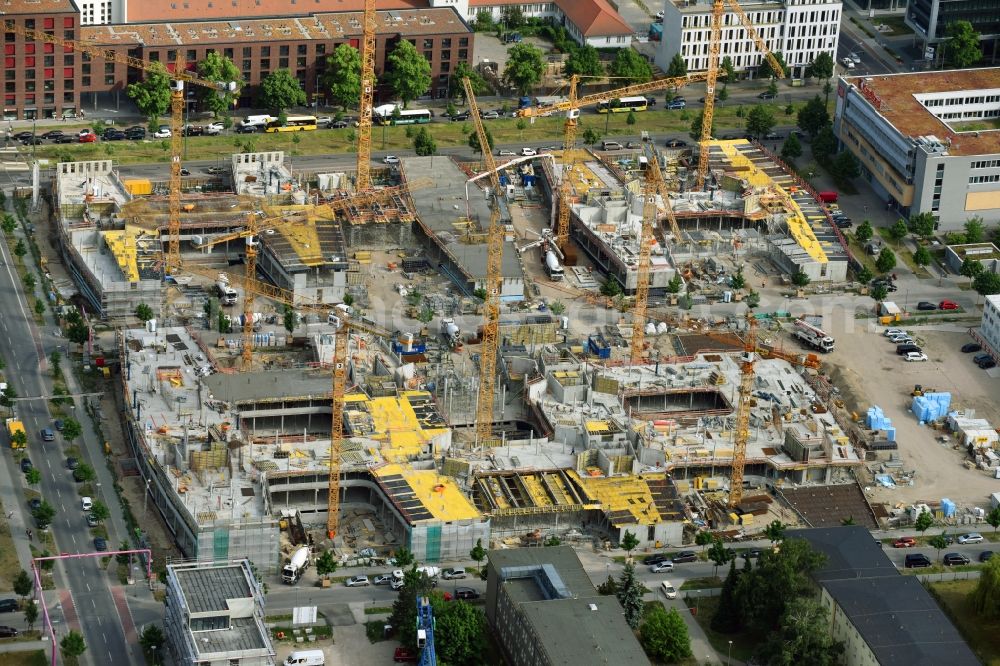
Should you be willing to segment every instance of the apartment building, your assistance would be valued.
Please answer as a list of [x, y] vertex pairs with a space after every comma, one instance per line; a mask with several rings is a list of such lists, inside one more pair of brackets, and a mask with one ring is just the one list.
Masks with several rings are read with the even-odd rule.
[[941, 231], [959, 230], [968, 218], [978, 214], [990, 225], [1000, 220], [1000, 130], [993, 129], [995, 120], [1000, 117], [1000, 68], [881, 75], [870, 77], [842, 77], [838, 85], [834, 129], [843, 145], [859, 159], [863, 176], [890, 208], [905, 216], [928, 212], [937, 217]]
[[1000, 0], [910, 0], [906, 5], [905, 24], [915, 31], [916, 39], [922, 44], [925, 58], [936, 63], [943, 63], [947, 56], [944, 44], [948, 38], [948, 25], [955, 21], [968, 21], [979, 34], [984, 56], [982, 64], [995, 64], [1000, 58]]
[[990, 295], [985, 298], [984, 310], [978, 338], [985, 343], [984, 351], [990, 353], [995, 359], [1000, 360], [1000, 295]]
[[[803, 78], [805, 69], [819, 54], [825, 52], [836, 58], [842, 3], [819, 0], [780, 0], [765, 2], [745, 2], [741, 4], [756, 32], [772, 52], [780, 52], [789, 67], [793, 78]], [[708, 67], [710, 48], [712, 1], [667, 0], [664, 4], [663, 35], [654, 62], [665, 71], [677, 52], [684, 58], [688, 71], [705, 71]], [[764, 57], [736, 14], [728, 8], [722, 18], [720, 59], [729, 56], [737, 72], [756, 76], [756, 71], [764, 62]]]

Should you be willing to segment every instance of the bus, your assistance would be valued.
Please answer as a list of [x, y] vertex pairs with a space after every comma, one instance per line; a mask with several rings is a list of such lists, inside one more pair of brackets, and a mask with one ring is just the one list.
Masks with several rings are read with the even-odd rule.
[[637, 111], [643, 111], [647, 110], [649, 103], [646, 97], [638, 96], [634, 97], [623, 97], [614, 99], [609, 102], [603, 102], [597, 105], [597, 113], [608, 113], [609, 111], [613, 113]]
[[376, 113], [374, 120], [377, 124], [384, 125], [399, 125], [422, 124], [430, 123], [432, 116], [430, 110], [420, 109], [415, 109], [411, 110], [399, 110], [398, 113], [381, 115]]
[[279, 119], [268, 121], [265, 132], [281, 132], [302, 131], [317, 130], [317, 120], [316, 116], [287, 116], [283, 125]]

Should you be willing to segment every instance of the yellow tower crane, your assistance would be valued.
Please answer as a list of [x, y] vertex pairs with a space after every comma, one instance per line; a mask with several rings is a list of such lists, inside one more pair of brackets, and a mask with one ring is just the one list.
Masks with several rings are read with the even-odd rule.
[[496, 165], [470, 79], [466, 76], [462, 81], [479, 142], [485, 170], [490, 174], [491, 189], [490, 220], [487, 232], [487, 262], [484, 285], [485, 289], [484, 314], [481, 338], [480, 365], [480, 379], [475, 428], [477, 445], [486, 448], [492, 447], [493, 431], [496, 363], [498, 354], [500, 293], [502, 285], [502, 273], [503, 231], [500, 224], [502, 190]]
[[368, 190], [371, 186], [370, 173], [372, 121], [374, 91], [376, 83], [375, 76], [376, 21], [375, 0], [365, 0], [363, 16], [363, 34], [361, 48], [361, 92], [359, 104], [356, 188], [359, 192]]
[[9, 22], [4, 22], [5, 31], [18, 33], [30, 39], [69, 48], [92, 58], [121, 63], [148, 73], [161, 73], [171, 77], [171, 154], [169, 192], [169, 243], [164, 272], [168, 275], [180, 270], [180, 217], [182, 134], [183, 111], [185, 98], [184, 91], [185, 83], [209, 88], [224, 94], [235, 92], [238, 88], [238, 82], [218, 82], [200, 78], [197, 74], [188, 72], [183, 59], [179, 56], [174, 65], [174, 71], [169, 71], [163, 63], [144, 60], [121, 54], [113, 49], [103, 49], [75, 40], [65, 39], [37, 30], [22, 27]]
[[744, 350], [740, 358], [741, 378], [738, 393], [733, 461], [732, 466], [728, 507], [733, 508], [738, 506], [742, 500], [744, 472], [746, 457], [746, 450], [749, 438], [749, 421], [753, 389], [755, 356], [757, 347], [756, 330], [756, 320], [752, 312], [747, 312], [748, 331], [744, 341]]

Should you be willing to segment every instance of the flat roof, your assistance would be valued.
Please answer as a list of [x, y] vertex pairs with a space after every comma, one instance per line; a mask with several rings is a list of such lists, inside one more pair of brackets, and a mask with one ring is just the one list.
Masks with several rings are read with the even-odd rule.
[[480, 518], [481, 514], [473, 505], [468, 497], [456, 484], [454, 478], [440, 474], [435, 470], [417, 470], [400, 464], [389, 464], [373, 470], [375, 475], [391, 500], [402, 512], [410, 524], [431, 520], [449, 522], [459, 520], [472, 520]]
[[46, 14], [70, 12], [79, 14], [79, 9], [72, 0], [0, 0], [0, 14], [11, 15], [42, 15]]
[[450, 428], [438, 410], [431, 393], [424, 391], [402, 391], [400, 395], [370, 398], [364, 394], [350, 394], [345, 396], [344, 419], [345, 435], [349, 437], [362, 437], [380, 441], [383, 458], [392, 462], [399, 462], [414, 458], [423, 453], [436, 437], [450, 436]]
[[915, 96], [937, 93], [1000, 89], [1000, 67], [993, 68], [968, 69], [892, 74], [887, 75], [842, 77], [844, 81], [856, 87], [869, 104], [891, 123], [897, 131], [911, 139], [924, 136], [935, 136], [946, 143], [951, 140], [948, 150], [948, 155], [1000, 154], [1000, 130], [956, 132], [924, 106]]
[[332, 398], [332, 385], [329, 369], [294, 368], [277, 371], [257, 371], [234, 374], [217, 373], [201, 379], [214, 399], [235, 404], [251, 402], [274, 402], [292, 398]]
[[244, 599], [253, 597], [253, 591], [248, 582], [243, 567], [236, 565], [232, 566], [214, 566], [210, 568], [194, 567], [172, 567], [187, 606], [191, 613], [201, 613], [230, 610], [228, 601], [232, 599]]

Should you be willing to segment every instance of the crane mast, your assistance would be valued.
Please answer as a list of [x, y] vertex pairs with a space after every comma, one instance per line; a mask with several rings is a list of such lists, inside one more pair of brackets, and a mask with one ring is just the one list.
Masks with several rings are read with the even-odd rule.
[[735, 509], [742, 501], [744, 472], [746, 457], [746, 450], [749, 438], [749, 421], [754, 379], [754, 369], [756, 346], [756, 320], [750, 311], [747, 315], [748, 330], [744, 343], [744, 350], [740, 360], [741, 376], [738, 394], [738, 403], [736, 417], [734, 449], [728, 506]]
[[647, 164], [643, 188], [644, 203], [640, 234], [636, 294], [633, 310], [631, 361], [633, 365], [641, 363], [643, 359], [645, 327], [650, 277], [651, 253], [653, 241], [653, 229], [656, 219], [656, 188], [653, 164]]
[[370, 172], [373, 101], [375, 83], [375, 52], [376, 42], [375, 38], [376, 26], [375, 0], [365, 0], [363, 16], [363, 34], [361, 48], [361, 89], [358, 124], [356, 190], [361, 191], [368, 190], [371, 186]]

